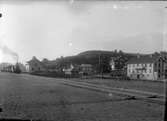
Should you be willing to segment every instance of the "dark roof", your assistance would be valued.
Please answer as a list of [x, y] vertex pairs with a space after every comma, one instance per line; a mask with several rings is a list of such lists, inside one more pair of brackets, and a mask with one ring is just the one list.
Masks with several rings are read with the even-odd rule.
[[151, 55], [153, 56], [149, 55], [147, 55], [143, 56], [135, 57], [131, 59], [126, 63], [129, 64], [134, 64], [147, 63], [152, 63], [156, 61], [160, 56], [156, 55]]
[[82, 64], [79, 66], [84, 67], [92, 67], [92, 65], [90, 64]]
[[30, 63], [35, 61], [40, 63], [40, 62], [34, 55], [31, 60], [27, 61], [27, 63]]
[[40, 61], [34, 56], [31, 60], [27, 61], [28, 64], [35, 62], [39, 63], [41, 66], [45, 67], [45, 64]]

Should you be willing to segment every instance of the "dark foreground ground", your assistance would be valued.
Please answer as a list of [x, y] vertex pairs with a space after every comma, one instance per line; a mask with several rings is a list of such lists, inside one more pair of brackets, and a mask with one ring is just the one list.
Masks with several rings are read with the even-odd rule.
[[62, 121], [163, 121], [163, 116], [164, 106], [158, 104], [145, 102], [140, 100], [129, 100], [124, 97], [120, 97], [116, 95], [107, 94], [99, 92], [92, 91], [90, 90], [77, 88], [60, 84], [61, 79], [34, 76], [23, 74], [20, 75], [7, 73], [0, 73], [0, 107], [4, 110], [0, 114], [0, 118], [11, 118], [34, 119], [39, 119], [45, 121], [45, 120]]
[[125, 80], [109, 79], [95, 79], [91, 78], [93, 79], [69, 79], [72, 80], [77, 81], [90, 83], [100, 85], [111, 87], [117, 88], [121, 88], [135, 90], [150, 92], [156, 93], [158, 94], [165, 95], [165, 82], [161, 81], [157, 81], [145, 80]]

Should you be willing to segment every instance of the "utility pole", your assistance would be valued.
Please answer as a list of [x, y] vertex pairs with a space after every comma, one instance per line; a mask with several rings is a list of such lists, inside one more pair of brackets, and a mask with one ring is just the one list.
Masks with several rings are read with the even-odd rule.
[[[167, 119], [167, 79], [165, 79], [165, 84], [164, 82], [165, 88], [165, 104], [164, 117], [164, 121], [166, 121]], [[164, 8], [166, 9], [165, 11], [167, 14], [167, 6]], [[166, 23], [165, 24], [166, 26]]]
[[[1, 111], [2, 113], [2, 108], [1, 107], [2, 107], [0, 103], [0, 113]], [[2, 13], [0, 13], [0, 19], [2, 17]]]
[[103, 63], [101, 57], [102, 53], [101, 55], [101, 51], [99, 54], [99, 72], [102, 79], [103, 77]]
[[100, 51], [99, 54], [99, 75], [101, 71], [101, 67], [100, 58]]
[[[101, 58], [101, 77], [103, 80], [103, 55]], [[101, 55], [102, 55], [102, 54], [101, 53]]]

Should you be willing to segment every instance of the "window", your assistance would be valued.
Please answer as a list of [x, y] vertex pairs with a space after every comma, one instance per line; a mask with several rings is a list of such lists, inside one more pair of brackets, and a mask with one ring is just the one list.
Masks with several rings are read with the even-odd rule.
[[150, 68], [149, 72], [152, 73], [152, 70]]
[[155, 63], [155, 66], [157, 66], [157, 63]]
[[152, 67], [152, 64], [149, 64], [150, 67]]

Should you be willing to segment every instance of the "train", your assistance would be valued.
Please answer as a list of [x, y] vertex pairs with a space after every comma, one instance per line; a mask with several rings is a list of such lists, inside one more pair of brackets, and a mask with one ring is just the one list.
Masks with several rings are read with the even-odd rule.
[[12, 65], [7, 65], [3, 67], [2, 66], [1, 72], [8, 72], [20, 74], [21, 72], [21, 70], [19, 64], [20, 63], [16, 63], [15, 65], [10, 64]]

